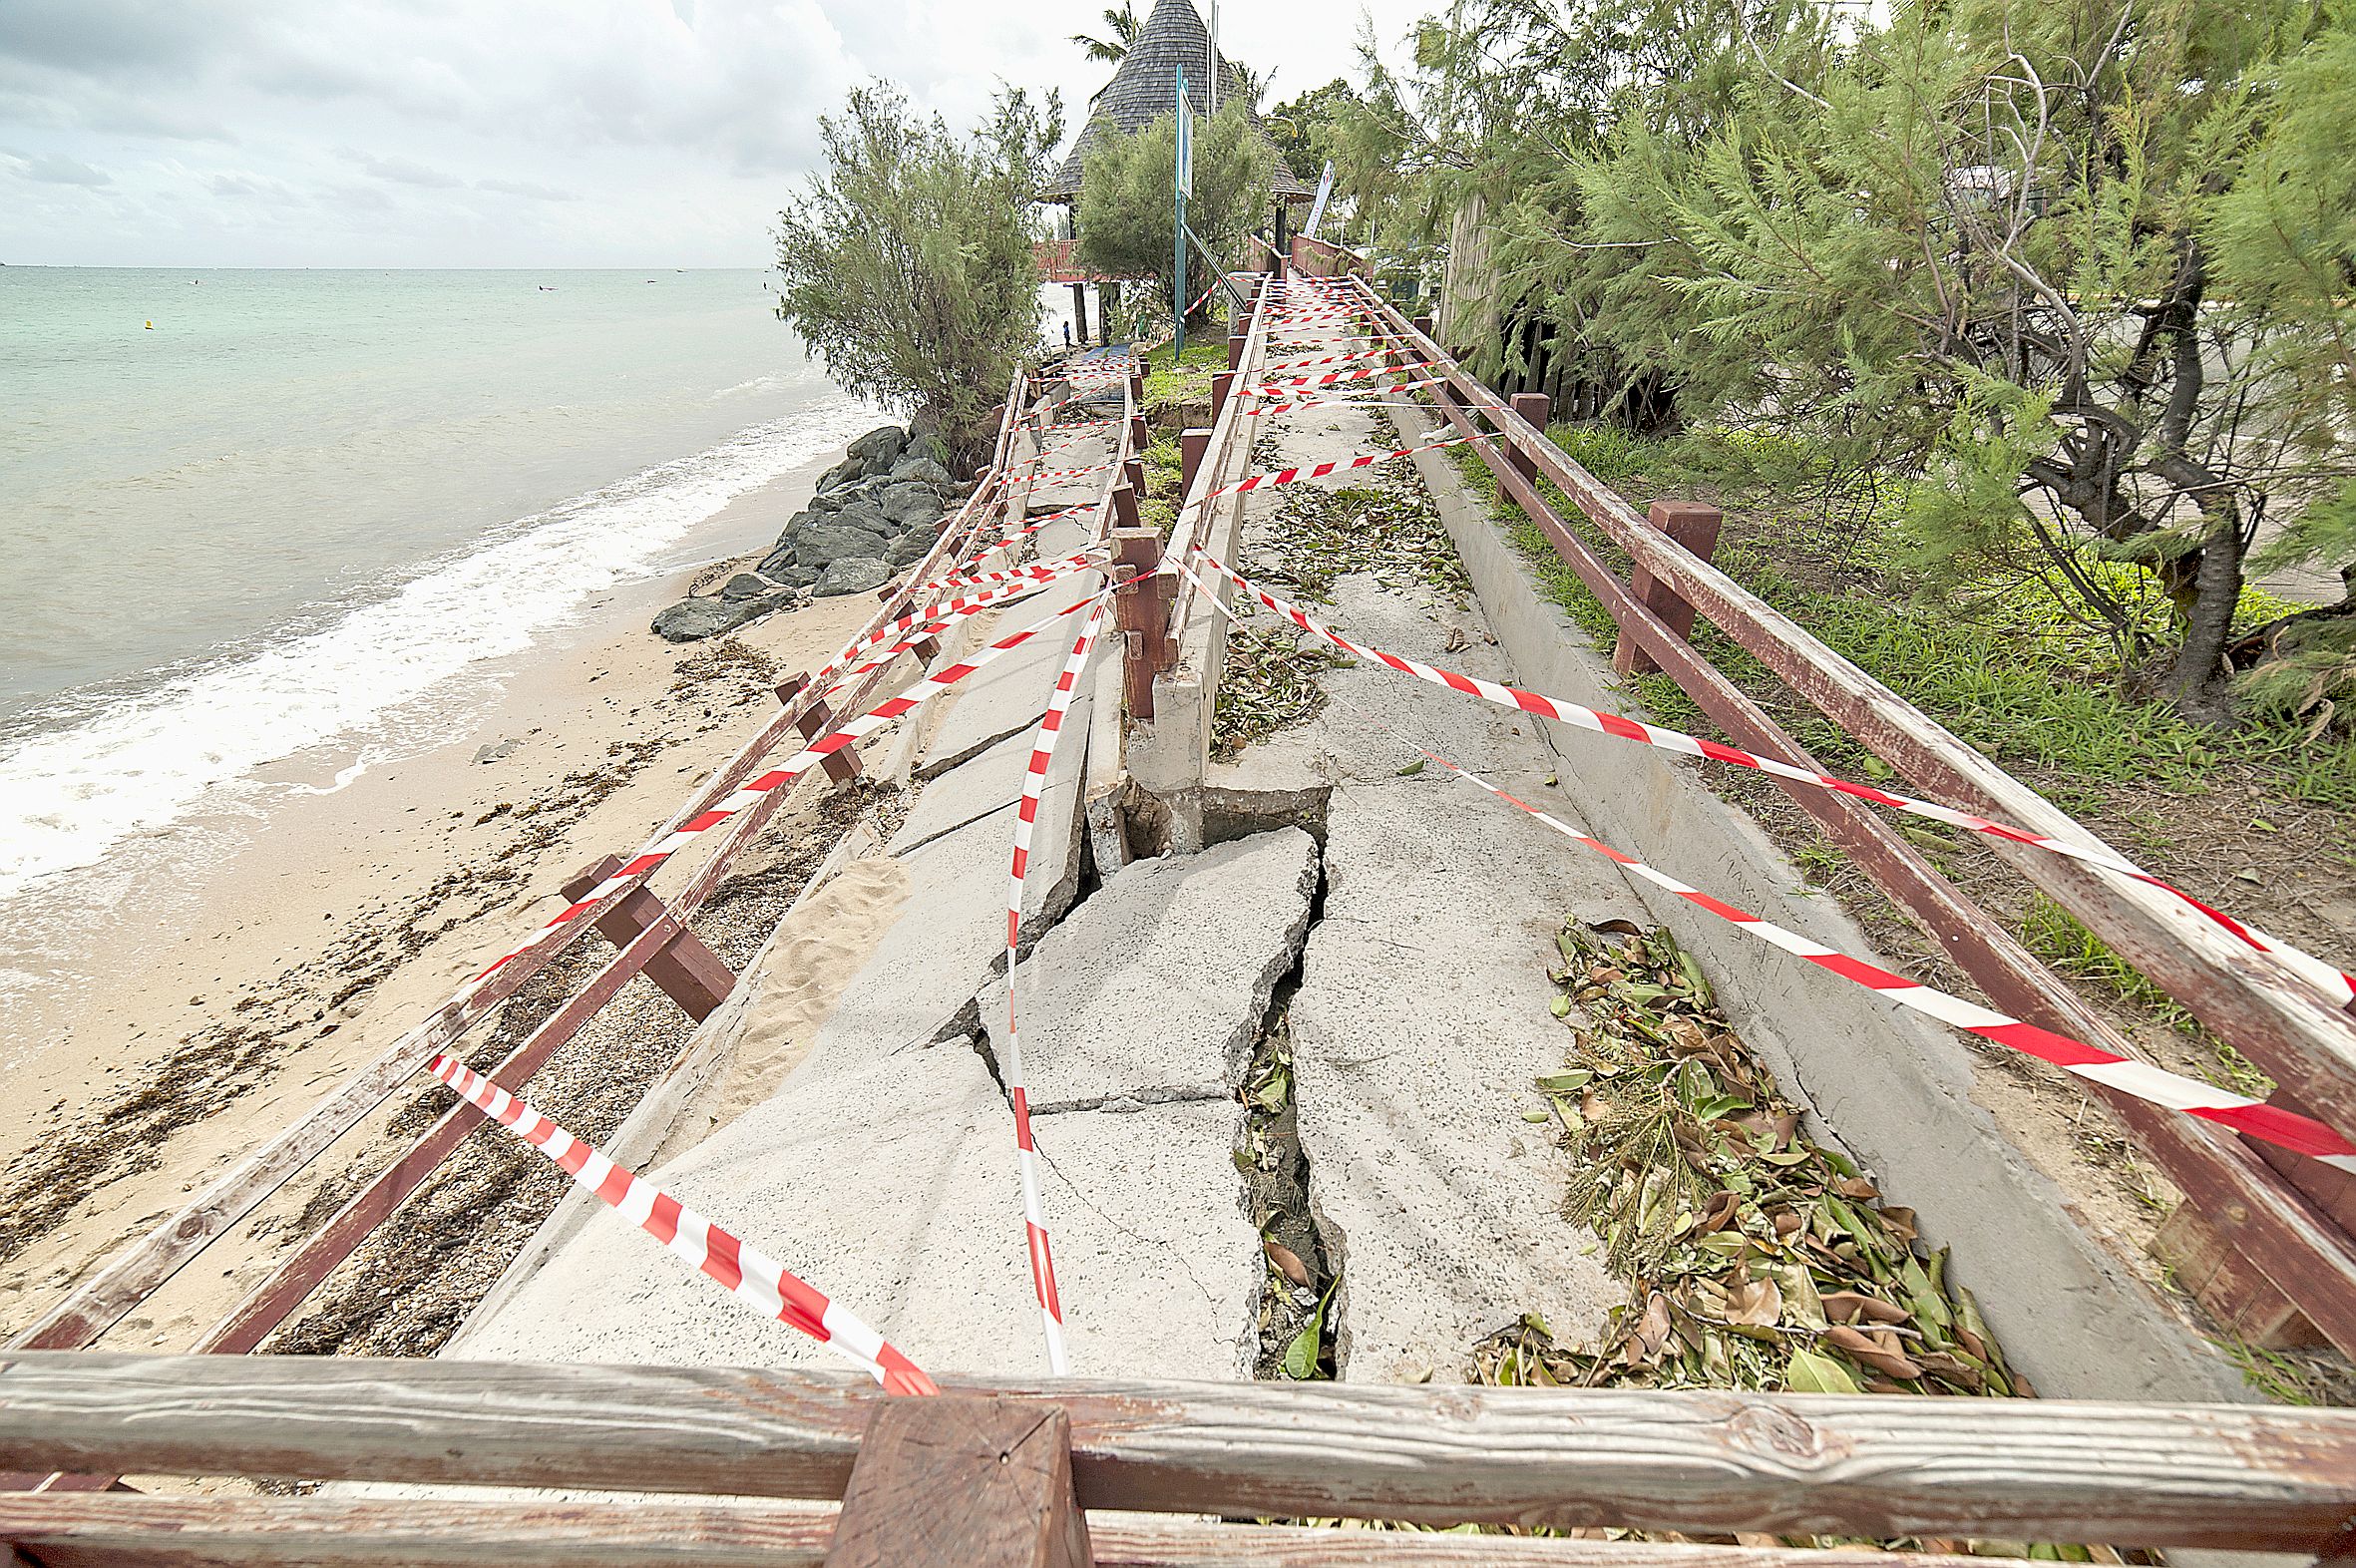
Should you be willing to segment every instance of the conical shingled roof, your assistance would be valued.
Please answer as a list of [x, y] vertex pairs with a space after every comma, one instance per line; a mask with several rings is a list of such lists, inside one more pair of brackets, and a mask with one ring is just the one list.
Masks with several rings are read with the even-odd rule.
[[[1133, 133], [1174, 109], [1178, 72], [1185, 70], [1190, 100], [1200, 107], [1211, 48], [1208, 30], [1190, 0], [1157, 0], [1138, 37], [1091, 108], [1091, 118], [1056, 176], [1048, 182], [1043, 195], [1050, 201], [1074, 200], [1080, 191], [1085, 157], [1107, 121], [1123, 134]], [[1314, 199], [1315, 192], [1292, 172], [1263, 127], [1261, 134], [1275, 154], [1274, 193], [1289, 201]], [[1220, 60], [1221, 96], [1242, 91], [1240, 75], [1222, 53]]]

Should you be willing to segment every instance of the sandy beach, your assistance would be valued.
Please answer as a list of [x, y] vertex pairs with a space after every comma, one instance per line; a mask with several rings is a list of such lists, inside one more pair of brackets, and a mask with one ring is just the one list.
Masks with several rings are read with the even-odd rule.
[[[646, 629], [655, 609], [766, 545], [812, 489], [820, 463], [737, 500], [681, 544], [676, 572], [606, 593], [565, 636], [468, 672], [483, 699], [438, 742], [330, 788], [351, 760], [331, 748], [287, 760], [269, 776], [313, 792], [291, 792], [266, 825], [207, 861], [164, 853], [115, 908], [63, 912], [47, 956], [65, 955], [79, 985], [42, 996], [10, 1025], [21, 1060], [0, 1123], [8, 1159], [0, 1208], [0, 1325], [21, 1329], [132, 1237], [299, 1114], [560, 906], [559, 884], [600, 854], [627, 854], [775, 710], [775, 684], [826, 659], [875, 609], [872, 595], [825, 600], [715, 641], [672, 647]], [[333, 1211], [392, 1125], [415, 1134], [448, 1097], [409, 1086], [103, 1342], [119, 1349], [183, 1349], [258, 1278], [258, 1267]], [[595, 1029], [550, 1065], [534, 1091], [592, 1138], [612, 1124], [685, 1035], [685, 1016], [639, 980]], [[709, 906], [699, 929], [729, 963], [742, 963], [864, 801], [844, 794], [783, 812]], [[465, 1042], [478, 1061], [516, 1041], [553, 1002], [554, 988], [536, 980]], [[555, 971], [576, 978], [609, 951], [592, 939]], [[667, 867], [657, 892], [692, 873], [692, 854]], [[349, 1337], [311, 1326], [306, 1344], [327, 1350]], [[501, 1189], [558, 1176], [514, 1166]], [[379, 1299], [421, 1283], [396, 1280], [372, 1287]]]

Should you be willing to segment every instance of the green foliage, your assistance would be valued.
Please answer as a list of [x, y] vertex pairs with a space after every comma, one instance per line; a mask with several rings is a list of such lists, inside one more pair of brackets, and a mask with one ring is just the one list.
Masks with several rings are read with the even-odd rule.
[[2345, 718], [2356, 683], [2356, 617], [2306, 627], [2295, 648], [2233, 644], [2246, 550], [2266, 536], [2263, 566], [2356, 567], [2356, 167], [2343, 153], [2356, 102], [2356, 9], [2341, 0], [2095, 0], [2074, 7], [2001, 0], [1894, 6], [1879, 26], [1803, 0], [1587, 0], [1573, 8], [1465, 0], [1416, 32], [1412, 73], [1370, 72], [1360, 108], [1340, 112], [1337, 146], [1363, 142], [1391, 176], [1345, 159], [1400, 225], [1432, 233], [1447, 214], [1471, 250], [1457, 320], [1537, 310], [1629, 379], [1669, 377], [1682, 415], [1697, 425], [1800, 432], [1838, 473], [1888, 472], [1909, 484], [1908, 559], [1932, 590], [1992, 577], [2042, 584], [2125, 662], [2162, 651], [2161, 693], [2187, 717], [2222, 723], [2228, 665], [2296, 654], [2296, 666], [2244, 685], [2252, 704]]
[[1061, 104], [1052, 94], [1040, 105], [1016, 89], [1001, 93], [989, 122], [960, 138], [939, 118], [916, 118], [897, 89], [880, 83], [853, 89], [842, 114], [820, 119], [828, 166], [780, 215], [778, 238], [779, 312], [824, 359], [831, 378], [854, 394], [909, 406], [963, 460], [984, 439], [985, 411], [1000, 395], [1016, 358], [1034, 347], [1040, 314], [1030, 215], [1050, 155], [1061, 139]]
[[1095, 62], [1116, 63], [1124, 60], [1144, 25], [1133, 0], [1125, 0], [1119, 7], [1105, 7], [1102, 16], [1108, 35], [1102, 38], [1086, 34], [1072, 34], [1068, 41], [1080, 47], [1086, 58]]
[[1335, 158], [1341, 118], [1361, 103], [1359, 97], [1346, 79], [1338, 78], [1320, 87], [1303, 93], [1275, 107], [1264, 115], [1266, 126], [1288, 166], [1303, 179], [1315, 184], [1327, 160]]
[[[1175, 216], [1176, 119], [1174, 110], [1132, 133], [1121, 134], [1104, 122], [1087, 158], [1076, 212], [1077, 256], [1081, 264], [1106, 276], [1155, 278], [1165, 299], [1175, 293]], [[1273, 156], [1241, 99], [1229, 99], [1213, 118], [1197, 118], [1193, 145], [1194, 193], [1188, 204], [1188, 226], [1217, 254], [1223, 254], [1267, 206], [1273, 188]], [[1207, 274], [1199, 252], [1188, 255], [1187, 271], [1197, 290]]]

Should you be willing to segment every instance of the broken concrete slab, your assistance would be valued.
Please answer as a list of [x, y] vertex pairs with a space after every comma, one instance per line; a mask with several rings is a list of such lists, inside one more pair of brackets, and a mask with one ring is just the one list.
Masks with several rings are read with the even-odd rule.
[[[1018, 970], [1018, 1014], [1027, 1092], [1037, 1114], [1123, 1101], [1137, 1103], [1232, 1098], [1278, 981], [1292, 967], [1308, 923], [1319, 876], [1318, 846], [1299, 828], [1287, 828], [1234, 841], [1197, 856], [1138, 861], [1121, 870], [1043, 939]], [[1002, 1044], [1006, 1015], [1006, 984], [994, 980], [981, 1001], [981, 1026]]]
[[[962, 764], [923, 783], [914, 807], [889, 846], [894, 855], [910, 851], [962, 826], [1019, 802], [1037, 736], [1036, 721]], [[1085, 771], [1092, 727], [1095, 682], [1091, 681], [1071, 703], [1042, 791], [1042, 830], [1048, 794], [1074, 783]]]
[[[648, 1174], [665, 1191], [757, 1246], [858, 1315], [934, 1374], [1041, 1375], [1044, 1367], [1016, 1173], [1011, 1115], [982, 1055], [962, 1039], [831, 1074], [796, 1073], [779, 1092], [685, 1155]], [[1050, 1118], [1037, 1134], [1069, 1347], [1075, 1368], [1105, 1375], [1236, 1377], [1253, 1324], [1262, 1269], [1257, 1234], [1241, 1214], [1230, 1153], [1239, 1106], [1203, 1104]], [[610, 1210], [600, 1210], [454, 1350], [474, 1359], [637, 1364], [840, 1367], [840, 1359], [796, 1331], [747, 1311]]]
[[1594, 871], [1561, 854], [1535, 822], [1468, 797], [1445, 803], [1406, 781], [1337, 788], [1329, 806], [1326, 904], [1305, 948], [1302, 980], [1290, 1006], [1298, 1128], [1310, 1171], [1311, 1206], [1329, 1253], [1343, 1267], [1337, 1355], [1346, 1380], [1382, 1382], [1461, 1378], [1474, 1341], [1525, 1313], [1538, 1313], [1568, 1342], [1595, 1332], [1622, 1291], [1592, 1255], [1593, 1238], [1559, 1214], [1570, 1166], [1548, 1127], [1523, 1121], [1522, 1110], [1545, 1108], [1530, 1080], [1562, 1066], [1570, 1035], [1550, 1015], [1549, 960], [1560, 920], [1573, 909], [1596, 914], [1635, 907], [1606, 862]]
[[[1064, 617], [962, 682], [953, 703], [933, 722], [914, 772], [918, 779], [930, 779], [971, 760], [1001, 740], [1037, 724], [1084, 618], [1084, 612]], [[1036, 595], [1002, 613], [982, 640], [997, 637], [1092, 596], [1103, 587], [1100, 574], [1084, 573], [1049, 584]], [[1105, 643], [1101, 639], [1090, 663], [1104, 656]]]
[[[2248, 1396], [2239, 1373], [2076, 1220], [2071, 1200], [1975, 1099], [1975, 1047], [1956, 1035], [1771, 948], [1646, 884], [1635, 885], [1653, 920], [1669, 926], [1710, 975], [1730, 1018], [1793, 1097], [1814, 1107], [1820, 1136], [1855, 1156], [1896, 1200], [1916, 1208], [1926, 1240], [1952, 1250], [1952, 1276], [1971, 1288], [2011, 1359], [2049, 1395], [2098, 1399], [2194, 1401]], [[1806, 895], [1803, 877], [1746, 813], [1714, 793], [1692, 764], [1659, 751], [1548, 723], [1544, 727], [1580, 797], [1569, 819], [1711, 893], [1844, 953], [1872, 959], [1873, 943], [1834, 899]], [[1415, 458], [1500, 641], [1533, 688], [1607, 711], [1643, 711], [1613, 677], [1606, 657], [1561, 607], [1542, 595], [1513, 541], [1439, 453]]]
[[1258, 1308], [1266, 1270], [1260, 1235], [1244, 1211], [1243, 1186], [1233, 1161], [1245, 1118], [1241, 1104], [1225, 1098], [1034, 1116], [1032, 1127], [1073, 1369], [1079, 1375], [1160, 1376], [1214, 1379], [1249, 1378], [1257, 1340]]
[[[821, 1027], [802, 1072], [829, 1073], [928, 1045], [964, 1024], [978, 992], [1003, 961], [1008, 863], [1012, 846], [1013, 808], [1003, 807], [899, 856], [909, 873], [909, 894], [895, 922]], [[1031, 872], [1023, 904], [1024, 931], [1038, 930], [1069, 908], [1077, 889], [1081, 855], [1077, 774], [1047, 789], [1033, 830]]]

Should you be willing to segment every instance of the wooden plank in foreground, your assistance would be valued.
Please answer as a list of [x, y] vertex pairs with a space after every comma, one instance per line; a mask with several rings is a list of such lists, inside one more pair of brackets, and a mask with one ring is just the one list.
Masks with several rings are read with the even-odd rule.
[[[21, 1541], [44, 1568], [283, 1568], [327, 1564], [366, 1568], [638, 1568], [642, 1565], [694, 1564], [701, 1568], [821, 1568], [836, 1526], [832, 1510], [710, 1502], [590, 1502], [217, 1498], [64, 1499], [38, 1496], [0, 1498], [0, 1539]], [[1643, 1544], [1098, 1518], [1095, 1522], [1098, 1568], [1348, 1568], [1362, 1563], [1386, 1568], [1823, 1568], [1823, 1552], [1801, 1550]], [[1902, 1554], [1873, 1556], [1874, 1568], [1985, 1568], [1985, 1558]]]
[[[2356, 1515], [2356, 1411], [2243, 1405], [2162, 1406], [1926, 1397], [1073, 1380], [1048, 1385], [964, 1381], [949, 1390], [1047, 1399], [1068, 1412], [1077, 1499], [1090, 1509], [1656, 1529], [1994, 1538], [2310, 1551]], [[462, 1483], [839, 1499], [882, 1393], [864, 1379], [743, 1370], [79, 1354], [26, 1354], [0, 1365], [0, 1469]]]
[[885, 1400], [875, 1411], [846, 1491], [826, 1568], [1093, 1568], [1087, 1524], [1074, 1501], [1067, 1416], [1060, 1407], [1042, 1402], [962, 1395]]

